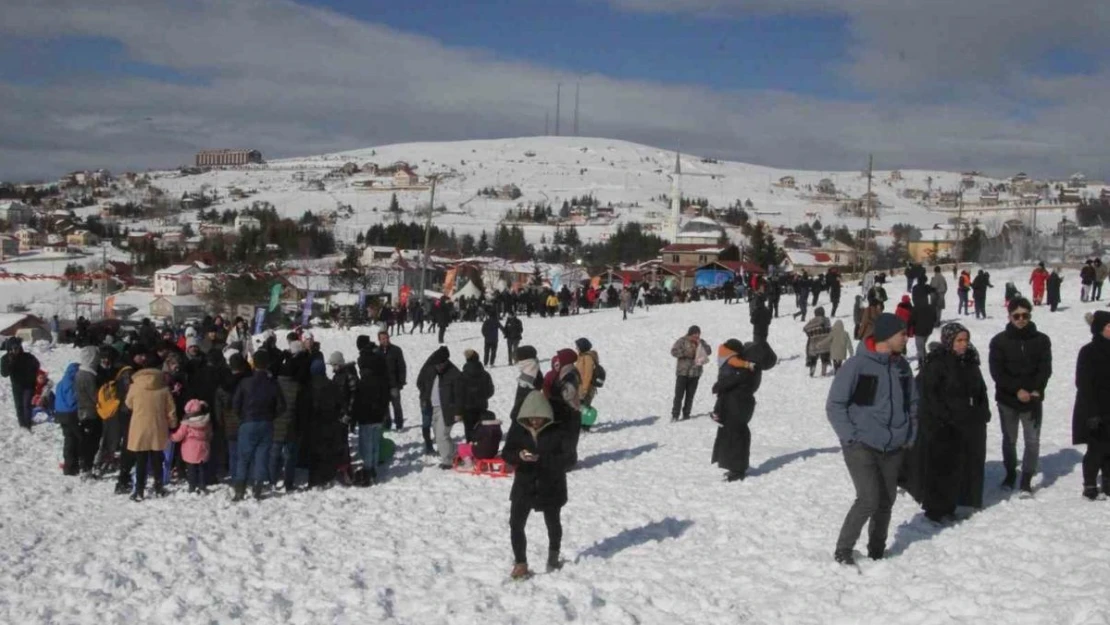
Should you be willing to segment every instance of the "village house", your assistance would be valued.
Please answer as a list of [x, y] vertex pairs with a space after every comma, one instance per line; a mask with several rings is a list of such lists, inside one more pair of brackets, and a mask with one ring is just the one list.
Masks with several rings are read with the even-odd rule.
[[67, 244], [71, 247], [88, 247], [100, 244], [100, 238], [91, 231], [80, 229], [67, 234], [66, 239]]
[[398, 169], [393, 175], [393, 184], [397, 187], [405, 187], [414, 186], [419, 183], [419, 177], [409, 169]]
[[725, 249], [725, 246], [696, 243], [675, 243], [662, 248], [660, 252], [663, 265], [667, 265], [684, 268], [695, 268], [717, 260]]
[[172, 296], [187, 295], [193, 293], [193, 278], [200, 270], [194, 265], [175, 265], [154, 272], [154, 296]]
[[785, 258], [782, 265], [783, 269], [786, 273], [801, 274], [803, 271], [810, 276], [822, 274], [838, 265], [829, 253], [810, 250], [792, 250], [785, 250]]
[[984, 192], [986, 191], [980, 193], [979, 204], [982, 206], [997, 206], [1000, 204], [999, 193], [995, 191], [993, 192]]
[[792, 189], [796, 188], [796, 181], [795, 177], [791, 175], [787, 175], [780, 178], [778, 182], [778, 186], [782, 188], [788, 189]]
[[890, 182], [901, 182], [903, 179], [903, 173], [899, 170], [892, 170], [889, 177]]
[[19, 240], [9, 235], [0, 235], [0, 259], [5, 259], [19, 255], [20, 248]]
[[820, 180], [817, 186], [817, 190], [819, 194], [826, 195], [835, 196], [837, 192], [835, 185], [831, 179], [826, 178]]
[[952, 258], [958, 243], [958, 231], [954, 226], [946, 225], [938, 225], [931, 229], [923, 230], [920, 240], [907, 243], [907, 253], [914, 262], [923, 263], [935, 263], [945, 259]]
[[1087, 187], [1087, 178], [1085, 174], [1081, 173], [1075, 173], [1069, 177], [1067, 185], [1070, 188], [1079, 189]]
[[812, 248], [810, 251], [816, 254], [822, 253], [830, 257], [833, 264], [839, 267], [850, 267], [855, 266], [859, 256], [859, 250], [853, 246], [834, 239], [817, 248]]
[[196, 156], [195, 161], [196, 167], [240, 166], [250, 164], [259, 164], [263, 162], [261, 152], [253, 149], [217, 149], [200, 151]]
[[261, 221], [256, 217], [240, 214], [235, 217], [235, 230], [238, 231], [243, 228], [254, 229], [261, 229]]
[[48, 234], [45, 243], [43, 247], [44, 251], [55, 253], [64, 253], [68, 252], [68, 245], [64, 236], [57, 234]]
[[29, 206], [22, 202], [17, 200], [0, 201], [0, 219], [6, 222], [11, 226], [17, 226], [27, 223], [31, 218], [33, 214], [33, 210]]
[[166, 232], [156, 239], [156, 247], [160, 250], [168, 250], [183, 249], [185, 242], [185, 235], [180, 231], [174, 231], [170, 232]]
[[954, 207], [958, 206], [962, 196], [962, 193], [958, 191], [942, 191], [939, 196], [938, 205], [946, 207]]
[[1081, 201], [1081, 190], [1078, 188], [1067, 187], [1062, 190], [1059, 198], [1061, 203], [1077, 203]]
[[16, 231], [15, 236], [19, 243], [19, 247], [20, 251], [25, 252], [42, 246], [45, 240], [44, 235], [36, 229], [25, 227]]
[[150, 304], [149, 308], [151, 317], [157, 319], [167, 319], [177, 323], [190, 319], [201, 319], [207, 312], [208, 307], [200, 297], [191, 294], [174, 296], [157, 296]]

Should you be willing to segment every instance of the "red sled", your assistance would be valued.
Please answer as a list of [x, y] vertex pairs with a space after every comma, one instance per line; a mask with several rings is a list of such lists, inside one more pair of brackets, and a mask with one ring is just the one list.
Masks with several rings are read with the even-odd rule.
[[476, 475], [482, 475], [497, 478], [512, 476], [513, 467], [500, 458], [480, 459], [473, 458], [473, 446], [467, 442], [459, 445], [458, 452], [453, 462], [453, 469], [457, 472]]

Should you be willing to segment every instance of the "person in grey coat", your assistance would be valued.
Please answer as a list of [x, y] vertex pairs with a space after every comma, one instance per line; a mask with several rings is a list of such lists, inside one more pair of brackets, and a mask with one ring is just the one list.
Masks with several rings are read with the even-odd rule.
[[853, 348], [851, 338], [847, 332], [842, 321], [838, 319], [835, 321], [829, 334], [829, 352], [833, 364], [834, 374], [839, 371], [840, 368], [849, 356], [853, 354]]
[[690, 418], [694, 399], [702, 372], [712, 353], [710, 346], [701, 337], [701, 332], [698, 326], [694, 325], [689, 328], [687, 334], [676, 341], [672, 347], [671, 354], [676, 360], [676, 381], [672, 406], [672, 421], [679, 421], [681, 412], [681, 419], [686, 420]]
[[867, 555], [873, 560], [881, 559], [884, 555], [892, 508], [897, 494], [897, 483], [905, 449], [913, 444], [917, 431], [916, 416], [918, 399], [912, 371], [902, 355], [906, 344], [906, 325], [894, 314], [884, 313], [877, 317], [872, 336], [864, 340], [856, 354], [847, 360], [834, 379], [826, 403], [827, 417], [841, 443], [846, 465], [856, 491], [856, 498], [845, 518], [835, 547], [834, 558], [840, 564], [855, 565], [853, 550], [866, 523], [870, 522]]
[[940, 265], [934, 268], [934, 275], [929, 284], [934, 289], [934, 301], [938, 323], [942, 318], [945, 307], [945, 299], [947, 291], [947, 282], [941, 271]]
[[91, 478], [96, 454], [99, 448], [102, 431], [102, 422], [97, 411], [97, 401], [98, 387], [96, 382], [99, 359], [99, 349], [93, 345], [81, 348], [78, 359], [79, 367], [75, 382], [78, 405], [78, 453], [80, 470], [83, 478]]

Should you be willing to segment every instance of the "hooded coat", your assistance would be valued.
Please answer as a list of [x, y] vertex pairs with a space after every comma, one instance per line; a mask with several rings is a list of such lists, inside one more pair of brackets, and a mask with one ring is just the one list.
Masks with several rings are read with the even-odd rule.
[[717, 396], [714, 409], [715, 419], [720, 426], [717, 431], [710, 462], [732, 473], [745, 474], [749, 468], [751, 435], [749, 425], [754, 413], [756, 402], [754, 395], [761, 383], [761, 374], [759, 368], [751, 369], [743, 358], [743, 350], [730, 342], [718, 348], [717, 356], [718, 366], [718, 378], [711, 391]]
[[834, 322], [831, 330], [829, 334], [829, 351], [831, 359], [836, 362], [842, 362], [846, 360], [848, 356], [852, 355], [852, 341], [845, 328], [842, 321], [838, 319]]
[[581, 429], [581, 403], [578, 395], [579, 377], [575, 364], [577, 360], [577, 353], [570, 349], [563, 349], [552, 359], [553, 369], [545, 378], [545, 389], [553, 410], [555, 422], [564, 428], [572, 454], [571, 466], [577, 462], [577, 450]]
[[[708, 360], [712, 350], [708, 343], [701, 339], [693, 341], [689, 334], [676, 340], [671, 349], [671, 354], [676, 360], [676, 376], [698, 378], [702, 375], [704, 365]], [[699, 348], [701, 352], [701, 357], [699, 365]]]
[[517, 366], [520, 371], [517, 381], [514, 403], [510, 413], [510, 427], [514, 426], [523, 402], [532, 391], [543, 390], [543, 376], [541, 375], [538, 361], [533, 358], [517, 361]]
[[130, 388], [125, 399], [125, 404], [131, 412], [131, 419], [128, 431], [127, 449], [132, 452], [153, 451], [163, 451], [167, 446], [169, 429], [177, 426], [177, 414], [174, 400], [166, 385], [161, 370], [147, 368], [139, 370], [133, 374]]
[[357, 362], [359, 371], [358, 396], [356, 402], [356, 412], [353, 418], [356, 423], [372, 425], [384, 423], [388, 415], [388, 410], [390, 399], [390, 385], [388, 371], [388, 365], [385, 358], [378, 349], [362, 349]]
[[928, 337], [933, 331], [937, 323], [937, 311], [932, 302], [934, 292], [933, 288], [923, 283], [919, 283], [914, 287], [912, 295], [913, 307], [911, 318], [911, 323], [916, 336]]
[[210, 442], [212, 434], [212, 424], [208, 413], [191, 416], [183, 420], [180, 426], [173, 433], [170, 439], [177, 443], [181, 443], [180, 447], [182, 459], [188, 464], [201, 464], [208, 460], [210, 452]]
[[828, 318], [823, 316], [815, 316], [804, 324], [803, 331], [807, 335], [806, 352], [807, 356], [811, 357], [815, 357], [830, 353], [830, 326]]
[[[562, 508], [568, 502], [567, 471], [574, 463], [576, 455], [565, 429], [555, 421], [553, 407], [540, 391], [532, 391], [527, 396], [520, 409], [520, 415], [510, 428], [502, 453], [502, 458], [515, 468], [513, 485], [510, 494], [510, 501], [520, 502], [535, 510], [550, 510]], [[543, 426], [533, 430], [523, 420], [530, 417], [543, 418]], [[524, 461], [520, 455], [523, 450], [537, 456], [535, 461]]]
[[82, 347], [79, 354], [79, 369], [75, 382], [78, 404], [78, 421], [91, 421], [99, 418], [96, 407], [98, 391], [97, 379], [99, 355], [98, 348], [91, 346]]
[[419, 394], [419, 399], [421, 406], [428, 406], [431, 402], [431, 392], [436, 378], [438, 374], [435, 367], [440, 363], [449, 361], [450, 353], [447, 347], [441, 346], [431, 354], [422, 366], [418, 374], [416, 383]]

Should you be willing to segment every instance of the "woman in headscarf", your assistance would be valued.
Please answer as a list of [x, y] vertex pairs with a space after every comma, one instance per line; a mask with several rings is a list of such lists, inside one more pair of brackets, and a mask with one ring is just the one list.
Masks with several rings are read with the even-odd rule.
[[711, 390], [717, 397], [712, 416], [719, 426], [712, 453], [711, 462], [726, 470], [725, 479], [730, 482], [744, 479], [749, 466], [751, 435], [748, 425], [753, 415], [756, 403], [754, 396], [761, 382], [761, 374], [754, 363], [743, 358], [744, 346], [736, 339], [730, 339], [718, 348], [717, 358], [718, 366], [718, 378]]
[[971, 343], [969, 331], [959, 323], [949, 323], [942, 328], [940, 345], [934, 343], [926, 358], [918, 382], [920, 386], [919, 422], [921, 430], [914, 453], [916, 459], [911, 491], [922, 504], [927, 518], [936, 523], [952, 522], [957, 506], [982, 507], [983, 480], [986, 449], [986, 427], [991, 417], [987, 390], [982, 374], [978, 352]]

